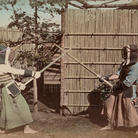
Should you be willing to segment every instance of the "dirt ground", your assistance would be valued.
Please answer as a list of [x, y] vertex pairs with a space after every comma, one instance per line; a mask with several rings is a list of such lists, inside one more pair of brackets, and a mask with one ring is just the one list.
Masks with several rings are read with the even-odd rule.
[[[99, 120], [99, 125], [97, 121], [92, 122], [90, 118], [90, 115], [86, 114], [87, 115], [69, 116], [62, 116], [57, 113], [55, 113], [44, 111], [40, 111], [36, 113], [32, 113], [33, 119], [34, 117], [34, 122], [31, 124], [30, 125], [32, 129], [38, 130], [38, 133], [36, 134], [24, 134], [23, 132], [23, 128], [19, 128], [14, 130], [9, 131], [8, 130], [6, 134], [0, 134], [0, 138], [44, 138], [118, 138], [116, 137], [123, 138], [138, 138], [138, 136], [135, 135], [136, 128], [130, 129], [123, 128], [117, 129], [113, 131], [101, 131], [102, 126], [100, 125], [102, 120], [103, 119]], [[98, 120], [95, 118], [93, 118], [93, 120]]]

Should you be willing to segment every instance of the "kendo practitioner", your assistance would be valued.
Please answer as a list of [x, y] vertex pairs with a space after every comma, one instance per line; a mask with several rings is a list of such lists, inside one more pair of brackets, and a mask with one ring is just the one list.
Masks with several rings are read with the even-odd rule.
[[[115, 127], [137, 127], [138, 125], [138, 115], [135, 108], [135, 104], [134, 99], [137, 97], [136, 92], [136, 85], [138, 82], [138, 65], [137, 60], [138, 56], [137, 47], [136, 45], [126, 45], [128, 46], [124, 46], [121, 51], [122, 57], [124, 60], [120, 66], [119, 70], [118, 71], [115, 75], [110, 75], [102, 77], [101, 77], [100, 81], [103, 78], [108, 81], [110, 80], [114, 80], [118, 79], [117, 83], [112, 86], [111, 91], [113, 92], [109, 98], [105, 101], [104, 106], [104, 110], [107, 116], [108, 123], [109, 124], [100, 130], [114, 130]], [[135, 134], [138, 135], [138, 129]]]
[[0, 80], [2, 107], [0, 117], [0, 132], [3, 133], [7, 130], [23, 126], [24, 128], [24, 133], [36, 133], [38, 132], [34, 130], [29, 127], [29, 125], [32, 121], [33, 122], [32, 116], [28, 105], [21, 93], [21, 90], [25, 89], [25, 85], [20, 82], [16, 82], [13, 75], [17, 74], [18, 75], [22, 75], [25, 77], [30, 77], [39, 78], [41, 74], [40, 72], [36, 72], [25, 69], [26, 70], [21, 69], [17, 69], [10, 66], [9, 60], [14, 56], [10, 54], [10, 48], [6, 46], [0, 46]]

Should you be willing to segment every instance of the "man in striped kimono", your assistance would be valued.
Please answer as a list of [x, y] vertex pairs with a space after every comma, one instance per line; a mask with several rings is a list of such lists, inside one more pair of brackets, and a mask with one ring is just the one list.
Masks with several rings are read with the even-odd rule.
[[24, 126], [24, 133], [34, 133], [38, 132], [34, 130], [29, 127], [29, 125], [33, 120], [30, 111], [29, 107], [21, 93], [21, 89], [25, 89], [25, 88], [24, 84], [15, 82], [13, 75], [15, 74], [22, 75], [25, 77], [35, 77], [36, 79], [40, 77], [40, 72], [36, 72], [28, 70], [17, 69], [10, 66], [9, 61], [9, 60], [11, 57], [10, 52], [10, 48], [5, 46], [0, 46], [0, 83], [1, 91], [2, 107], [0, 117], [0, 128], [1, 128], [0, 132], [3, 133], [7, 130], [22, 126]]
[[[135, 108], [133, 100], [134, 99], [137, 97], [136, 92], [136, 84], [138, 84], [138, 65], [137, 61], [138, 55], [137, 46], [135, 45], [128, 45], [122, 48], [122, 57], [124, 60], [121, 65], [118, 72], [114, 75], [111, 75], [107, 77], [103, 77], [107, 80], [112, 80], [119, 79], [119, 81], [114, 85], [113, 86], [112, 90], [113, 92], [111, 96], [105, 101], [105, 112], [107, 116], [108, 121], [108, 125], [101, 129], [102, 130], [112, 130], [116, 127], [137, 127], [138, 125], [138, 115]], [[136, 135], [138, 135], [138, 129], [136, 132]]]

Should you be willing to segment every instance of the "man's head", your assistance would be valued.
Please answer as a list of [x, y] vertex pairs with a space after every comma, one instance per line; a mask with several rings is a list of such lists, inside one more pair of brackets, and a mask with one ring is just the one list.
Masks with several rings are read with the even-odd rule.
[[0, 44], [0, 64], [9, 64], [9, 62], [11, 62], [13, 60], [14, 56], [15, 55], [13, 50], [9, 47], [5, 46], [1, 46]]
[[126, 45], [128, 46], [124, 46], [121, 51], [122, 57], [126, 62], [126, 65], [135, 64], [137, 61], [138, 56], [137, 45]]

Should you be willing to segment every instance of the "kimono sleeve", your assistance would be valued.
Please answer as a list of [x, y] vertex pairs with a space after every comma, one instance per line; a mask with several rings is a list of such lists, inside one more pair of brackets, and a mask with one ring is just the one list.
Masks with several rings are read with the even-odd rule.
[[134, 64], [136, 65], [131, 66], [130, 70], [127, 76], [126, 75], [126, 79], [122, 82], [128, 87], [131, 87], [134, 83], [138, 81], [138, 64]]
[[22, 75], [26, 77], [31, 77], [33, 75], [33, 71], [32, 71], [25, 69], [26, 70], [14, 68], [8, 65], [1, 65], [0, 68], [0, 72], [5, 73], [10, 73], [16, 75]]

